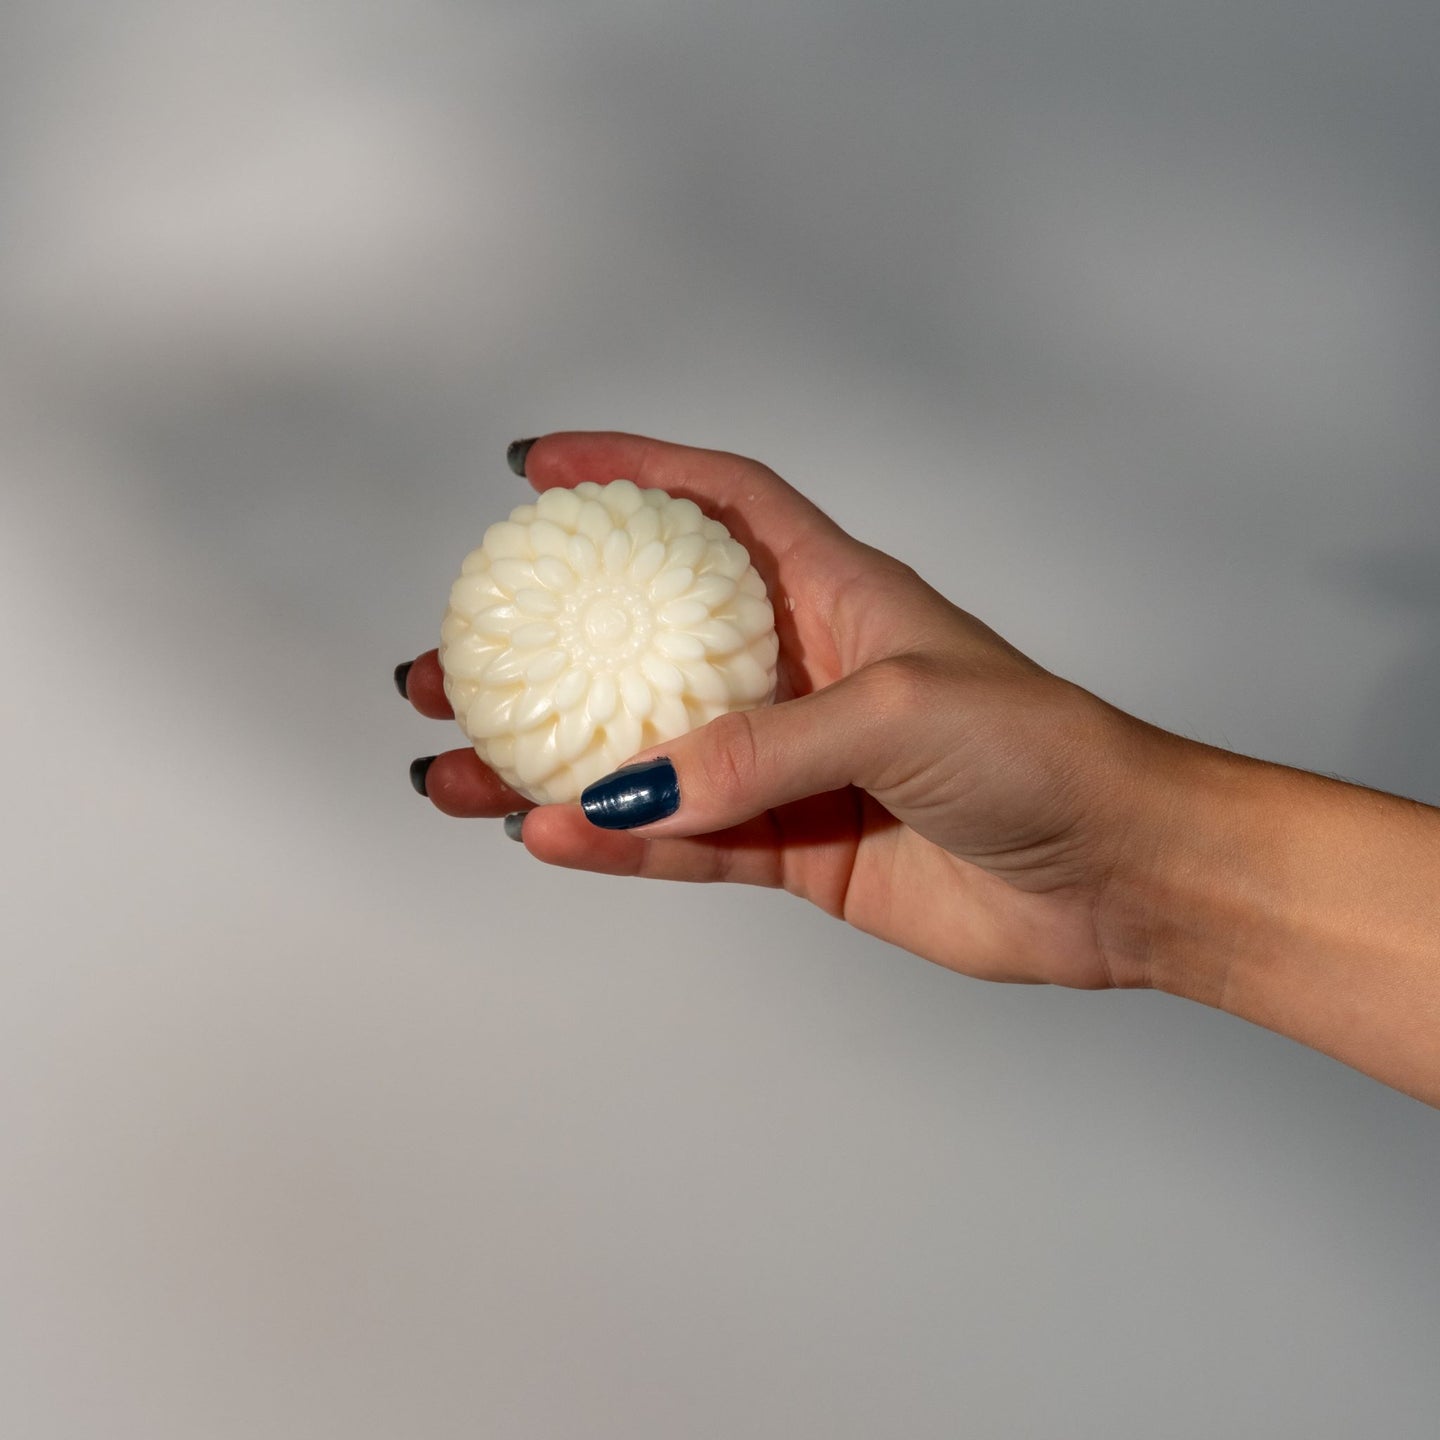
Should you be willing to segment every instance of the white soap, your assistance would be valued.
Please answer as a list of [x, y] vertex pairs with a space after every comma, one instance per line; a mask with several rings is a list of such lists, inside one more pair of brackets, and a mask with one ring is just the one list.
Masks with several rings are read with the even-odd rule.
[[729, 711], [753, 708], [774, 700], [778, 645], [771, 602], [746, 550], [693, 502], [623, 480], [548, 490], [488, 529], [480, 546], [466, 557], [442, 626], [439, 654], [447, 696], [459, 723], [483, 761], [517, 791], [538, 803], [574, 802], [585, 787], [645, 748], [670, 740]]

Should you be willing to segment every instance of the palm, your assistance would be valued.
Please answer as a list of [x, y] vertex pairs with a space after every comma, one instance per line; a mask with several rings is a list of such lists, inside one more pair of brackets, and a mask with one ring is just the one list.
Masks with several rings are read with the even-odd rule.
[[[862, 930], [951, 968], [993, 979], [1041, 979], [1086, 988], [1109, 984], [1104, 960], [1094, 939], [1089, 900], [1072, 888], [1022, 888], [955, 854], [901, 821], [874, 797], [851, 786], [771, 810], [754, 822], [710, 839], [715, 843], [760, 849], [772, 859], [772, 882]], [[806, 572], [801, 555], [777, 571], [777, 625], [782, 632], [780, 698], [809, 693], [890, 652], [884, 638], [904, 634], [914, 607], [897, 603], [889, 572], [876, 584], [869, 574], [856, 574], [846, 587], [847, 609], [864, 621], [837, 637], [819, 606], [799, 598], [834, 591], [822, 578]], [[955, 617], [988, 636], [986, 628], [949, 606]]]

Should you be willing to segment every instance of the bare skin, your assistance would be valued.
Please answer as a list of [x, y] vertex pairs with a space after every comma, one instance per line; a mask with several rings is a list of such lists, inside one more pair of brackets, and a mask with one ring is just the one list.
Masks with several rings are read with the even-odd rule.
[[[464, 747], [436, 757], [425, 779], [430, 800], [449, 815], [494, 817], [526, 809], [522, 843], [541, 862], [610, 874], [779, 886], [869, 933], [960, 972], [987, 979], [1095, 988], [1153, 986], [1219, 1006], [1317, 1047], [1432, 1104], [1440, 1104], [1440, 810], [1210, 748], [1157, 729], [1040, 667], [893, 558], [855, 540], [774, 473], [750, 459], [622, 434], [564, 433], [540, 437], [526, 455], [526, 476], [537, 490], [623, 476], [694, 500], [746, 545], [773, 598], [781, 642], [779, 703], [721, 720], [634, 758], [665, 754], [676, 767], [682, 803], [669, 818], [630, 831], [598, 830], [576, 804], [531, 807]], [[410, 666], [406, 693], [421, 714], [453, 721], [433, 649]]]

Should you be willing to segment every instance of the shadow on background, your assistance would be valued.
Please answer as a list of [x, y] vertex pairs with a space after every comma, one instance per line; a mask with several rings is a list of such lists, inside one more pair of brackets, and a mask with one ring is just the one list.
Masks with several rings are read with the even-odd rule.
[[[1359, 709], [1351, 772], [1365, 777], [1365, 784], [1440, 806], [1440, 754], [1436, 718], [1440, 713], [1440, 539], [1430, 543], [1383, 549], [1356, 549], [1333, 558], [1324, 567], [1329, 579], [1396, 620], [1407, 639], [1402, 659], [1383, 675], [1368, 702]], [[1440, 496], [1432, 501], [1435, 523], [1425, 527], [1425, 534], [1440, 537]]]

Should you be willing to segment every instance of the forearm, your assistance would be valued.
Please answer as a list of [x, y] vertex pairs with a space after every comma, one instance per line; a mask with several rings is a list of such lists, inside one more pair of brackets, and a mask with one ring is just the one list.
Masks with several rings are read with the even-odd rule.
[[1151, 986], [1221, 1008], [1304, 1043], [1431, 1104], [1440, 1105], [1440, 809], [1294, 769], [1242, 757], [1171, 736], [1160, 750], [1161, 768], [1138, 831], [1131, 871], [1118, 875], [1114, 910], [1134, 967]]

